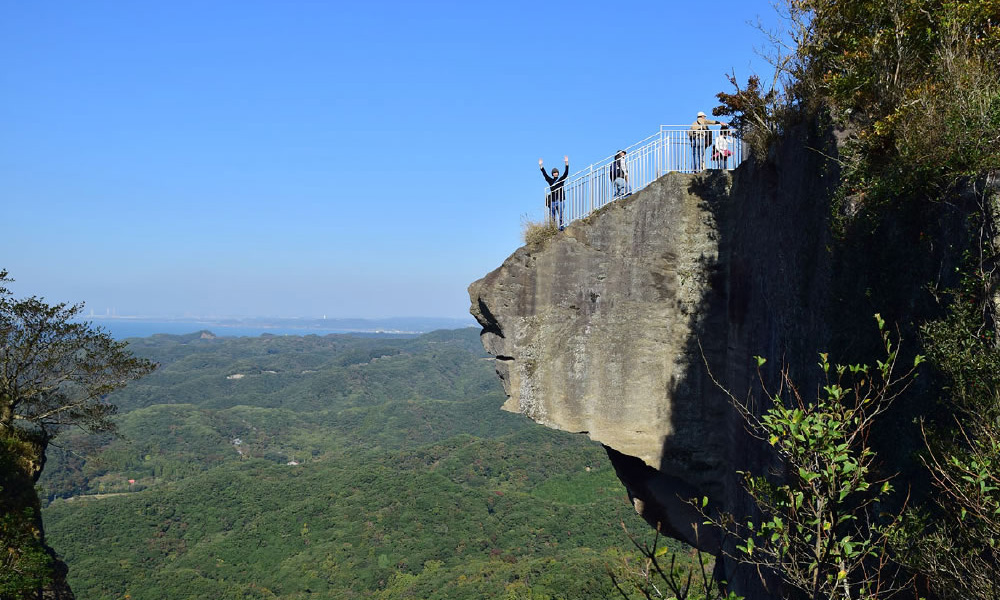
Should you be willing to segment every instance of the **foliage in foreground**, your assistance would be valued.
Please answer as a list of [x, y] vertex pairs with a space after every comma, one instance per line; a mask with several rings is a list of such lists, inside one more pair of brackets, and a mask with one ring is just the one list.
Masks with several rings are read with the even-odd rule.
[[873, 364], [836, 365], [821, 353], [819, 365], [827, 379], [816, 399], [805, 399], [785, 372], [782, 389], [768, 396], [771, 404], [759, 418], [755, 407], [733, 400], [744, 416], [752, 434], [771, 445], [782, 464], [780, 476], [745, 473], [745, 490], [763, 516], [759, 521], [724, 516], [714, 522], [737, 539], [735, 559], [780, 578], [786, 585], [813, 600], [843, 598], [885, 599], [899, 590], [898, 570], [886, 549], [899, 524], [899, 518], [881, 512], [894, 490], [890, 477], [877, 473], [876, 456], [868, 442], [873, 423], [907, 387], [922, 359], [919, 355], [904, 375], [896, 374], [898, 354], [881, 318], [876, 316], [886, 357]]
[[993, 599], [1000, 595], [1000, 351], [996, 348], [995, 316], [982, 310], [990, 304], [983, 296], [991, 291], [983, 285], [983, 271], [979, 277], [970, 279], [953, 297], [948, 316], [923, 326], [931, 363], [946, 380], [942, 402], [947, 404], [949, 418], [924, 424], [926, 451], [924, 460], [935, 491], [933, 502], [914, 513], [912, 530], [898, 544], [908, 565], [926, 577], [928, 587], [941, 596], [975, 599]]
[[21, 513], [9, 512], [0, 515], [0, 597], [9, 599], [33, 597], [36, 592], [49, 582], [52, 570], [51, 559], [36, 537], [35, 520], [30, 508]]
[[655, 531], [651, 542], [631, 534], [623, 521], [622, 526], [632, 543], [639, 553], [638, 557], [623, 557], [623, 568], [616, 572], [610, 570], [609, 575], [619, 595], [624, 599], [642, 598], [649, 600], [661, 598], [673, 600], [743, 600], [734, 593], [725, 591], [725, 582], [716, 581], [712, 574], [715, 558], [708, 558], [699, 551], [693, 549], [684, 557], [668, 545], [660, 546], [661, 539], [659, 531]]

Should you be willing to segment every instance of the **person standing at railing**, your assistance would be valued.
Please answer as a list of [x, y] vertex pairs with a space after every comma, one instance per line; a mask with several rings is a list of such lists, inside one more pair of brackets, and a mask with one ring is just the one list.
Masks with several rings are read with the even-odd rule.
[[730, 148], [732, 144], [732, 139], [729, 135], [730, 132], [728, 124], [722, 123], [720, 129], [719, 134], [714, 143], [713, 159], [716, 163], [717, 168], [723, 169], [727, 169], [728, 157], [732, 155]]
[[693, 157], [693, 171], [700, 172], [704, 170], [704, 161], [707, 148], [712, 145], [712, 133], [708, 125], [717, 124], [722, 124], [718, 121], [708, 119], [706, 113], [699, 111], [697, 114], [697, 118], [690, 127], [688, 134], [692, 149]]
[[628, 181], [628, 169], [626, 161], [626, 152], [620, 149], [616, 154], [614, 160], [610, 165], [609, 176], [613, 183], [614, 187], [614, 199], [616, 199], [629, 195], [630, 191]]
[[560, 176], [559, 169], [553, 167], [551, 177], [546, 173], [543, 163], [543, 159], [539, 159], [538, 163], [543, 176], [550, 187], [550, 191], [545, 203], [549, 209], [551, 222], [557, 225], [560, 231], [564, 230], [563, 215], [563, 207], [565, 195], [563, 187], [565, 181], [569, 173], [569, 164], [568, 155], [563, 157], [565, 165], [563, 174]]

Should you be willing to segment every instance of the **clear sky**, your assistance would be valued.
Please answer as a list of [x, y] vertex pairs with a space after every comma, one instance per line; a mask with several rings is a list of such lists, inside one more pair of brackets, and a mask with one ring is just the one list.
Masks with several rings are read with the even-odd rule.
[[544, 186], [536, 160], [561, 168], [564, 153], [577, 170], [657, 131], [660, 124], [689, 123], [700, 109], [710, 113], [717, 91], [729, 89], [725, 73], [771, 75], [754, 50], [764, 39], [747, 21], [775, 21], [770, 3], [761, 0], [550, 2], [508, 2], [251, 0], [31, 2], [0, 0], [0, 267], [10, 271], [16, 296], [40, 295], [51, 301], [83, 301], [98, 314], [112, 308], [120, 314], [317, 317], [466, 316], [468, 284], [496, 267], [521, 244], [521, 216], [542, 219]]

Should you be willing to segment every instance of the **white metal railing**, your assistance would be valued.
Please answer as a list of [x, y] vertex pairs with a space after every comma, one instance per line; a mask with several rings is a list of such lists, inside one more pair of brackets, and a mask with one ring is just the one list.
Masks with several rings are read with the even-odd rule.
[[[706, 168], [732, 170], [741, 163], [744, 157], [743, 143], [730, 131], [727, 144], [719, 142], [719, 126], [710, 127], [711, 142], [705, 136], [696, 143], [689, 135], [690, 125], [661, 125], [659, 132], [623, 149], [627, 174], [627, 187], [623, 189], [612, 181], [611, 176], [615, 155], [610, 156], [568, 176], [563, 185], [563, 225], [582, 218], [612, 201], [638, 191], [669, 171], [692, 173]], [[725, 145], [731, 154], [724, 158], [714, 151]], [[701, 169], [696, 168], [696, 160], [700, 155]], [[545, 192], [547, 203], [550, 190], [546, 184]], [[551, 213], [547, 208], [546, 217], [550, 219]]]

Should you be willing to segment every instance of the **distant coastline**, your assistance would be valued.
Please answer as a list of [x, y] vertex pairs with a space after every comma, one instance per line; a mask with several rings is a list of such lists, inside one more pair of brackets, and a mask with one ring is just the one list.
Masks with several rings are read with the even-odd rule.
[[172, 318], [107, 316], [95, 315], [82, 319], [108, 332], [116, 339], [125, 339], [133, 337], [146, 337], [157, 334], [183, 335], [205, 330], [221, 337], [255, 337], [263, 334], [284, 335], [312, 335], [345, 334], [398, 336], [413, 336], [439, 329], [456, 329], [475, 326], [475, 322], [471, 319], [420, 317], [397, 317], [381, 319], [342, 318], [326, 319], [246, 318]]

